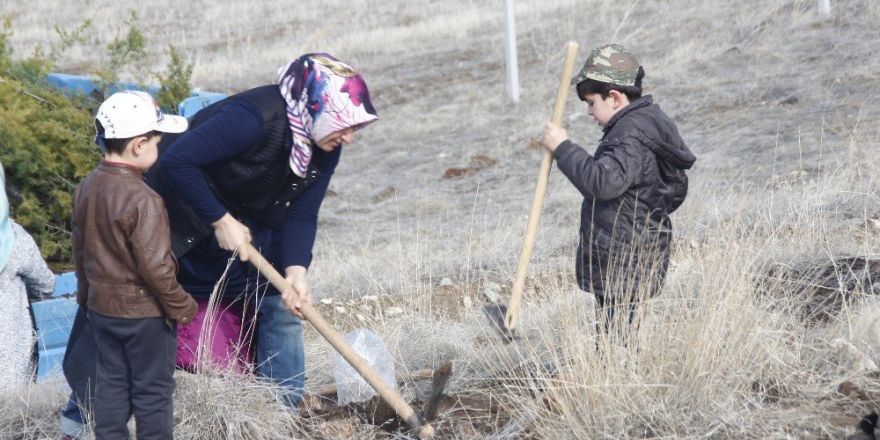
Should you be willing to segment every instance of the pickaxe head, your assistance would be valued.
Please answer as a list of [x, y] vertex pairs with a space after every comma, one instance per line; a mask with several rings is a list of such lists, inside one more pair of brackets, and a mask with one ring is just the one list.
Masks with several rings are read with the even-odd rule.
[[495, 329], [506, 343], [510, 343], [516, 338], [515, 331], [507, 326], [506, 320], [507, 310], [507, 306], [496, 304], [487, 304], [483, 310], [485, 315], [489, 321], [491, 327]]

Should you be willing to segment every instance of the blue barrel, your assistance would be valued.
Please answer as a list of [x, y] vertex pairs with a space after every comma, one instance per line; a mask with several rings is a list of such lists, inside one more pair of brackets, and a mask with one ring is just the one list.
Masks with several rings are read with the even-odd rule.
[[225, 94], [209, 92], [194, 92], [192, 96], [182, 101], [178, 107], [178, 115], [189, 118], [202, 109], [210, 105], [227, 97]]
[[78, 306], [75, 301], [76, 285], [76, 275], [72, 272], [68, 272], [56, 276], [55, 289], [51, 298], [31, 303], [35, 321], [37, 341], [37, 348], [39, 352], [39, 361], [37, 367], [37, 380], [42, 381], [50, 375], [59, 372], [71, 328]]
[[[80, 94], [89, 95], [98, 88], [96, 84], [97, 82], [94, 78], [58, 73], [51, 73], [47, 75], [48, 83], [68, 94]], [[226, 94], [214, 92], [196, 91], [192, 91], [190, 97], [183, 100], [178, 106], [178, 114], [185, 117], [190, 117], [202, 109], [213, 103], [221, 100], [227, 97]], [[112, 93], [121, 90], [144, 90], [154, 95], [158, 94], [160, 87], [154, 85], [145, 87], [132, 83], [120, 83], [115, 86], [110, 88], [108, 92]]]
[[[80, 94], [88, 95], [97, 89], [96, 80], [88, 77], [58, 73], [51, 73], [47, 75], [47, 80], [49, 84], [69, 94], [79, 93]], [[108, 88], [109, 93], [113, 93], [120, 90], [144, 90], [154, 95], [158, 93], [160, 87], [156, 86], [147, 86], [146, 88], [134, 83], [118, 83], [113, 86]]]

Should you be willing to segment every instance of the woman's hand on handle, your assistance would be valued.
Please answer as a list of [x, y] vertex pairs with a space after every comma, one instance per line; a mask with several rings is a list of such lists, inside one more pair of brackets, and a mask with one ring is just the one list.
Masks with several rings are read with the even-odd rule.
[[300, 318], [304, 319], [301, 308], [305, 305], [312, 303], [312, 294], [310, 286], [307, 279], [307, 269], [302, 266], [290, 266], [285, 269], [285, 278], [287, 282], [293, 289], [281, 292], [283, 301], [290, 311]]
[[248, 261], [250, 256], [248, 250], [243, 245], [251, 242], [251, 235], [248, 228], [228, 213], [213, 223], [216, 238], [220, 247], [225, 250], [232, 251], [239, 251], [239, 258], [243, 261]]

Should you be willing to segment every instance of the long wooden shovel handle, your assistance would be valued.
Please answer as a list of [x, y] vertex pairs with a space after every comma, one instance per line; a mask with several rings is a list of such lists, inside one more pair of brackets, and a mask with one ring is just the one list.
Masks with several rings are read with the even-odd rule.
[[[312, 305], [304, 305], [301, 309], [302, 314], [305, 318], [377, 392], [395, 411], [417, 435], [421, 439], [433, 437], [434, 431], [430, 424], [423, 424], [420, 418], [401, 395], [384, 383], [380, 376], [344, 341], [342, 336], [326, 322], [320, 313]], [[278, 290], [283, 292], [290, 286], [282, 275], [250, 244], [245, 245], [251, 264]]]
[[[546, 190], [553, 158], [552, 154], [545, 149], [540, 166], [536, 187], [525, 236], [517, 264], [510, 303], [505, 318], [505, 324], [508, 331], [513, 331], [517, 326], [520, 306], [528, 267], [531, 257], [540, 219], [544, 197]], [[567, 97], [570, 86], [571, 76], [579, 46], [575, 41], [569, 41], [566, 45], [566, 52], [564, 66], [561, 75], [551, 122], [557, 125], [561, 124]]]

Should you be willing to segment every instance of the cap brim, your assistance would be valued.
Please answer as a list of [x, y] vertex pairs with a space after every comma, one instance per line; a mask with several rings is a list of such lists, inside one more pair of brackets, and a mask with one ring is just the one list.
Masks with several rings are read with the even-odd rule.
[[188, 120], [181, 116], [164, 114], [162, 119], [156, 126], [154, 130], [166, 133], [181, 133], [187, 130], [188, 126]]

